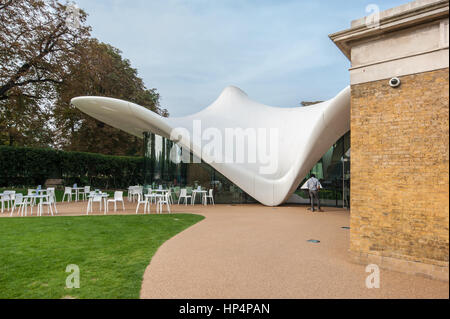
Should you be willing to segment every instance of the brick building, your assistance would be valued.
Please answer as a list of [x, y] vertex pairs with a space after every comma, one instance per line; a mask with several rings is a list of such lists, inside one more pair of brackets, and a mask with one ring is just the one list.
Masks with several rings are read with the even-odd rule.
[[351, 62], [350, 74], [351, 94], [351, 232], [350, 254], [355, 261], [366, 264], [374, 263], [382, 267], [448, 281], [449, 249], [449, 0], [418, 0], [352, 22], [350, 29], [335, 33], [329, 36]]

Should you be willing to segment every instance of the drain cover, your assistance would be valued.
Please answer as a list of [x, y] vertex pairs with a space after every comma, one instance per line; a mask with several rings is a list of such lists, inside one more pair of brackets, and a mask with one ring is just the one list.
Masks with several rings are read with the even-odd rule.
[[350, 229], [350, 227], [344, 226], [345, 227], [340, 227], [343, 229]]
[[320, 243], [320, 241], [319, 240], [311, 239], [309, 240], [308, 241], [308, 242], [315, 243]]

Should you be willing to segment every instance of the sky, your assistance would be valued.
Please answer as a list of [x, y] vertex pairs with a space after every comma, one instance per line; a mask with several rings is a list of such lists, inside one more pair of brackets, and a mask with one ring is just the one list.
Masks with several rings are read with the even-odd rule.
[[365, 10], [371, 4], [377, 5], [382, 11], [411, 1], [408, 0], [348, 0], [344, 1], [332, 0], [119, 0], [75, 0], [76, 5], [89, 13], [87, 22], [92, 28], [92, 35], [101, 41], [116, 46], [138, 71], [147, 88], [156, 88], [160, 95], [160, 105], [168, 110], [171, 117], [185, 116], [197, 112], [211, 104], [226, 86], [234, 85], [246, 92], [251, 99], [267, 105], [282, 107], [297, 107], [303, 101], [327, 100], [349, 85], [349, 61], [328, 37], [329, 34], [349, 28], [351, 21], [371, 14]]

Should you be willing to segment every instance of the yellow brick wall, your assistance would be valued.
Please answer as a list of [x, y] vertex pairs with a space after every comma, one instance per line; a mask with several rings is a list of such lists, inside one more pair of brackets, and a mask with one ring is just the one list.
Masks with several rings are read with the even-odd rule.
[[448, 266], [449, 256], [449, 68], [435, 71], [401, 77], [402, 85], [394, 90], [388, 84], [388, 80], [384, 80], [355, 85], [351, 89], [351, 236], [350, 249], [352, 253], [378, 255], [443, 266]]

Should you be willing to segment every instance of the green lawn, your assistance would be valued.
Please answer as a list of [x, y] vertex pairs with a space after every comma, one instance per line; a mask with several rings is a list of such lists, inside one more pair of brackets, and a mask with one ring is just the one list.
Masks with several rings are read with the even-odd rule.
[[[0, 298], [138, 298], [144, 271], [159, 246], [174, 235], [203, 219], [203, 216], [188, 214], [167, 215], [95, 216], [36, 218], [0, 218]], [[77, 264], [80, 270], [80, 288], [66, 289], [66, 278], [71, 274], [65, 272], [68, 264]]]

